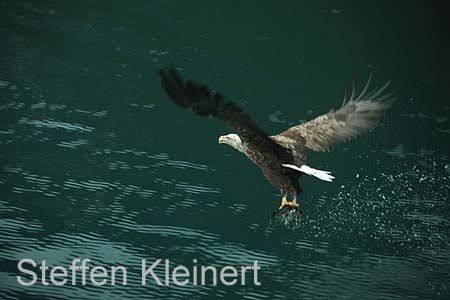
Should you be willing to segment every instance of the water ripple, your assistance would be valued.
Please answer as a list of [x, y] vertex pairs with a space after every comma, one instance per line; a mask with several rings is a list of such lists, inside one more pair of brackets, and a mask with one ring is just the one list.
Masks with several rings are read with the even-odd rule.
[[51, 119], [37, 120], [29, 119], [25, 117], [22, 117], [18, 122], [19, 124], [23, 124], [32, 125], [38, 128], [62, 129], [64, 129], [70, 131], [91, 132], [95, 129], [93, 127], [85, 126], [80, 124], [63, 122], [50, 120]]

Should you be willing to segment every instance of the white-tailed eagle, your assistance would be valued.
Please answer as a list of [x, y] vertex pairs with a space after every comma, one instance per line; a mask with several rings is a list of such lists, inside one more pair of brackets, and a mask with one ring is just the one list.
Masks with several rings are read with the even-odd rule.
[[[334, 178], [330, 172], [315, 169], [304, 164], [309, 150], [320, 152], [329, 151], [335, 146], [356, 137], [374, 127], [393, 102], [392, 93], [383, 94], [390, 83], [388, 82], [382, 87], [369, 92], [370, 76], [362, 91], [358, 95], [356, 79], [353, 80], [353, 87], [351, 95], [345, 93], [342, 106], [336, 110], [332, 110], [305, 123], [290, 128], [277, 135], [270, 136], [256, 125], [245, 111], [232, 102], [225, 100], [221, 94], [209, 90], [206, 86], [197, 84], [192, 81], [183, 81], [175, 68], [171, 67], [159, 71], [162, 86], [170, 99], [183, 108], [201, 116], [205, 116], [219, 119], [231, 127], [236, 133], [220, 136], [217, 142], [229, 145], [242, 153], [261, 168], [263, 174], [270, 183], [281, 191], [281, 202], [279, 211], [285, 208], [289, 210], [298, 208], [297, 198], [302, 191], [298, 181], [302, 174], [312, 175], [322, 180], [331, 182]], [[287, 200], [289, 194], [291, 201]]]

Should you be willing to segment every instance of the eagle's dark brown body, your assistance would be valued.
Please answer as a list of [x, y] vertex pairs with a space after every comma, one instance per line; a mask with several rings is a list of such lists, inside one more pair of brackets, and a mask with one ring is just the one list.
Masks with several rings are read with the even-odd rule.
[[258, 149], [254, 150], [250, 145], [246, 149], [246, 156], [261, 168], [263, 174], [270, 183], [281, 191], [282, 197], [289, 193], [293, 197], [297, 196], [302, 192], [298, 180], [301, 177], [302, 173], [298, 171], [283, 167], [282, 164], [296, 164], [291, 150], [279, 145], [285, 149], [285, 155], [281, 156], [258, 152]]

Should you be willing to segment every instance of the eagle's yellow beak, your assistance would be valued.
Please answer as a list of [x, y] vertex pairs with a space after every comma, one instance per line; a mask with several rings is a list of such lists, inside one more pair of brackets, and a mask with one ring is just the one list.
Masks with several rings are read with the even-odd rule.
[[224, 136], [220, 136], [218, 140], [219, 145], [220, 144], [225, 143], [226, 139], [226, 137]]

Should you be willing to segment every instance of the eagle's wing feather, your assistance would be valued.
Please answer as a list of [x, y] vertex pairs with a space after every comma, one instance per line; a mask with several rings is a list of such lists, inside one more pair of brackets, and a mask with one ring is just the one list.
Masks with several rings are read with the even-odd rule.
[[275, 159], [282, 159], [283, 161], [290, 156], [289, 152], [269, 138], [266, 133], [257, 126], [246, 112], [232, 102], [225, 100], [221, 94], [210, 91], [206, 86], [197, 84], [192, 81], [183, 82], [177, 71], [173, 68], [168, 68], [165, 70], [158, 70], [162, 79], [161, 84], [170, 99], [183, 108], [191, 111], [198, 115], [216, 118], [223, 121], [235, 130], [240, 137], [243, 143], [246, 143], [248, 148], [254, 152], [260, 158], [255, 157], [259, 164], [272, 161]]
[[341, 108], [329, 112], [305, 123], [290, 128], [274, 137], [277, 141], [279, 140], [283, 146], [288, 146], [301, 149], [305, 147], [314, 151], [327, 151], [339, 144], [354, 138], [376, 126], [379, 120], [391, 105], [393, 101], [392, 93], [383, 94], [390, 83], [388, 82], [380, 88], [368, 93], [371, 76], [368, 81], [359, 95], [357, 95], [356, 80], [354, 77], [352, 93], [347, 100], [347, 93], [345, 93], [343, 104]]

